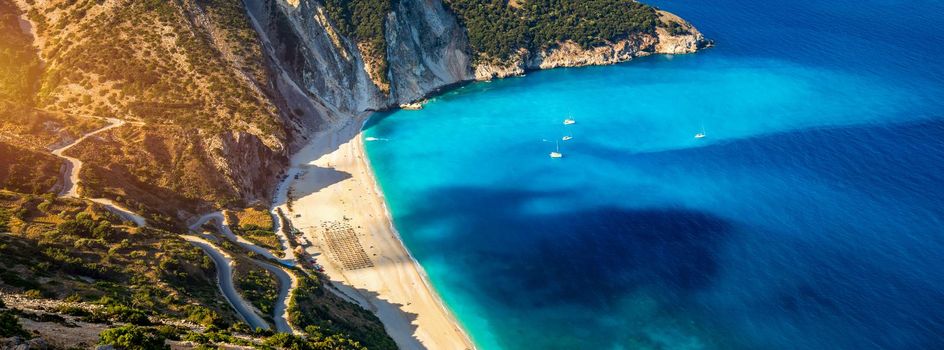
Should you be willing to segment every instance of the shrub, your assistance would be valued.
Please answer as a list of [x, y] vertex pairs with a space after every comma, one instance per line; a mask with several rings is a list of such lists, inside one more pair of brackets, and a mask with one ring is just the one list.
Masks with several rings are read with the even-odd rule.
[[653, 33], [658, 22], [658, 16], [653, 8], [632, 0], [528, 0], [521, 8], [509, 7], [506, 1], [490, 0], [444, 0], [445, 4], [456, 14], [467, 30], [471, 46], [477, 55], [493, 58], [506, 58], [521, 48], [532, 50], [551, 46], [562, 41], [572, 40], [584, 47], [596, 46], [628, 37], [636, 33]]
[[23, 329], [14, 313], [10, 311], [0, 311], [0, 338], [3, 338], [17, 336], [25, 338], [29, 338], [30, 334]]
[[130, 323], [134, 325], [150, 325], [151, 323], [147, 315], [144, 311], [123, 305], [116, 305], [106, 308], [105, 313], [110, 318], [116, 321]]
[[213, 326], [221, 328], [225, 328], [225, 321], [214, 311], [206, 307], [194, 305], [189, 308], [187, 320], [203, 325], [207, 327]]
[[104, 345], [111, 345], [117, 349], [134, 350], [160, 350], [171, 349], [165, 342], [165, 338], [154, 329], [132, 325], [128, 325], [119, 327], [107, 329], [99, 335], [99, 344]]

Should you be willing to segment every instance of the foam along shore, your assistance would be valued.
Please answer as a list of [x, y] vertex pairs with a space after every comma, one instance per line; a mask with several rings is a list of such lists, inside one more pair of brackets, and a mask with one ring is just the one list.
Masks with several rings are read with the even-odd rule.
[[[355, 301], [378, 316], [393, 339], [401, 349], [473, 349], [473, 345], [454, 317], [429, 284], [425, 273], [405, 248], [391, 222], [382, 194], [377, 185], [364, 152], [360, 130], [366, 114], [342, 124], [333, 126], [311, 138], [312, 142], [294, 155], [286, 180], [289, 186], [281, 186], [275, 197], [275, 206], [285, 211], [296, 229], [300, 230], [311, 243], [306, 252], [317, 259], [334, 286], [334, 291], [349, 300]], [[336, 229], [329, 234], [325, 228], [330, 226]], [[291, 207], [286, 203], [292, 198]]]

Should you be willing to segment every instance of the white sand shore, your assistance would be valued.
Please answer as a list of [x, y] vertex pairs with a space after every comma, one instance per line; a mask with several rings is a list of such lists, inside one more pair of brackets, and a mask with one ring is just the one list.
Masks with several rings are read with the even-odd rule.
[[[285, 211], [292, 222], [314, 244], [308, 250], [325, 268], [327, 274], [341, 293], [373, 312], [381, 319], [388, 332], [402, 349], [473, 349], [473, 345], [456, 320], [429, 284], [425, 273], [404, 247], [392, 224], [383, 198], [364, 153], [360, 130], [364, 116], [315, 135], [313, 141], [294, 156], [289, 174], [287, 191], [294, 200], [292, 210], [288, 210], [285, 200], [286, 192], [276, 193], [276, 204]], [[341, 222], [353, 228], [360, 244], [373, 266], [346, 270], [328, 247], [322, 226], [326, 222]]]

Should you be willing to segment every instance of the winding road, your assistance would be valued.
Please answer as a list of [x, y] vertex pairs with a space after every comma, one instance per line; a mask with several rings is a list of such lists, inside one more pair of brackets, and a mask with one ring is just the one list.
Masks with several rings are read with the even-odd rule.
[[120, 126], [124, 125], [125, 121], [112, 118], [105, 118], [109, 125], [99, 129], [94, 130], [80, 137], [71, 143], [51, 151], [52, 154], [64, 159], [68, 162], [66, 172], [69, 176], [64, 176], [63, 185], [59, 193], [59, 197], [75, 198], [79, 198], [78, 189], [79, 175], [83, 162], [76, 158], [65, 155], [64, 152], [68, 150], [92, 136]]
[[[213, 260], [217, 270], [218, 287], [238, 316], [254, 329], [270, 329], [269, 324], [259, 314], [257, 309], [243, 299], [234, 287], [233, 276], [233, 259], [224, 251], [203, 238], [190, 235], [181, 235], [180, 237], [204, 251]], [[107, 117], [108, 125], [85, 134], [69, 144], [51, 151], [52, 154], [67, 161], [63, 174], [62, 187], [57, 195], [62, 198], [83, 198], [78, 193], [79, 176], [83, 161], [63, 153], [90, 137], [124, 125], [129, 122]], [[287, 301], [290, 293], [298, 285], [295, 276], [280, 267], [259, 261], [253, 261], [277, 276], [280, 288], [273, 317], [278, 331], [292, 333], [293, 329], [287, 320]], [[190, 229], [194, 230], [210, 219], [217, 219], [222, 232], [230, 238], [251, 250], [288, 266], [294, 266], [294, 255], [286, 255], [292, 259], [278, 259], [269, 251], [244, 240], [232, 233], [220, 211], [202, 216]], [[101, 205], [116, 214], [140, 227], [147, 227], [147, 222], [144, 217], [107, 198], [84, 198]]]
[[[215, 220], [219, 230], [226, 238], [235, 243], [239, 244], [245, 248], [270, 260], [277, 261], [284, 266], [291, 267], [295, 265], [294, 255], [289, 248], [283, 248], [286, 255], [285, 258], [277, 258], [269, 249], [256, 245], [242, 237], [235, 235], [230, 228], [227, 220], [221, 211], [216, 211], [204, 215], [200, 217], [189, 227], [192, 232], [199, 232], [202, 225], [211, 220]], [[283, 243], [283, 247], [288, 245]]]
[[233, 273], [233, 259], [227, 254], [208, 241], [195, 236], [183, 235], [181, 237], [201, 249], [212, 258], [217, 268], [218, 280], [218, 285], [225, 298], [247, 324], [254, 329], [270, 329], [269, 324], [263, 319], [258, 314], [253, 306], [242, 298], [235, 289], [232, 277]]
[[[288, 300], [298, 284], [296, 277], [282, 267], [267, 263], [256, 259], [251, 259], [254, 263], [275, 275], [278, 279], [279, 291], [273, 314], [273, 319], [278, 332], [295, 333], [294, 329], [288, 321]], [[190, 232], [200, 233], [200, 228], [208, 221], [215, 221], [220, 232], [229, 240], [238, 244], [251, 251], [271, 260], [276, 261], [287, 267], [292, 267], [296, 264], [290, 248], [286, 248], [286, 258], [278, 258], [270, 251], [234, 234], [230, 228], [228, 221], [221, 211], [215, 211], [199, 217], [189, 226]], [[283, 247], [288, 245], [283, 243]]]
[[274, 274], [277, 278], [279, 282], [279, 292], [274, 309], [273, 318], [277, 331], [285, 333], [294, 333], [294, 330], [288, 321], [288, 302], [290, 293], [298, 287], [298, 282], [294, 275], [286, 271], [281, 267], [260, 261], [254, 260], [256, 264]]
[[[78, 191], [79, 176], [83, 162], [76, 158], [63, 154], [68, 150], [82, 142], [90, 137], [126, 124], [127, 122], [118, 119], [110, 118], [104, 118], [109, 124], [106, 126], [92, 131], [83, 135], [71, 143], [51, 151], [52, 154], [67, 161], [62, 182], [62, 187], [58, 195], [64, 198], [81, 198]], [[109, 199], [103, 198], [85, 198], [91, 201], [99, 204], [116, 214], [140, 227], [146, 226], [146, 219], [128, 209]]]

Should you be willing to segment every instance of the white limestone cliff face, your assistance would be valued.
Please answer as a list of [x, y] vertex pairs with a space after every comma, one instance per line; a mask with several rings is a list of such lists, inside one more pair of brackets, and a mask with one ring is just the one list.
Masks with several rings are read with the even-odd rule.
[[311, 0], [265, 0], [245, 4], [266, 45], [274, 72], [286, 79], [278, 79], [285, 95], [292, 95], [297, 98], [299, 91], [315, 102], [315, 106], [307, 109], [321, 122], [370, 110], [377, 110], [416, 100], [444, 86], [472, 79], [471, 60], [466, 35], [453, 15], [447, 12], [440, 0], [399, 0], [392, 12], [387, 16], [385, 26], [387, 45], [389, 92], [377, 76], [367, 73], [375, 71], [374, 62], [365, 59], [356, 43], [340, 34], [330, 23], [320, 2]]
[[[355, 43], [339, 34], [329, 21], [320, 2], [309, 0], [300, 0], [289, 3], [283, 0], [246, 1], [247, 9], [259, 28], [261, 37], [268, 43], [267, 51], [276, 70], [284, 73], [291, 82], [283, 82], [287, 88], [299, 88], [311, 99], [324, 108], [326, 113], [350, 115], [366, 110], [379, 108], [386, 104], [385, 96], [370, 78], [364, 67], [364, 61]], [[330, 118], [323, 115], [322, 119]]]
[[486, 80], [520, 75], [529, 70], [619, 63], [650, 54], [677, 54], [693, 52], [709, 44], [693, 26], [671, 13], [659, 11], [659, 15], [665, 26], [675, 22], [679, 28], [674, 36], [666, 27], [660, 26], [654, 34], [641, 34], [603, 46], [584, 48], [573, 42], [563, 42], [535, 53], [522, 48], [513, 58], [502, 60], [486, 60], [474, 63], [466, 32], [454, 15], [445, 8], [441, 0], [398, 0], [385, 20], [386, 55], [388, 67], [386, 81], [381, 82], [377, 74], [378, 62], [365, 59], [357, 45], [333, 28], [320, 2], [313, 0], [267, 0], [246, 3], [267, 46], [272, 63], [281, 77], [278, 82], [285, 90], [282, 95], [306, 96], [315, 103], [304, 109], [320, 122], [352, 115], [369, 110], [379, 110], [418, 100], [443, 87], [469, 80]]
[[444, 86], [472, 79], [471, 58], [466, 34], [452, 14], [447, 12], [440, 0], [399, 0], [386, 22], [387, 54], [392, 85], [392, 102], [399, 104], [415, 101]]

